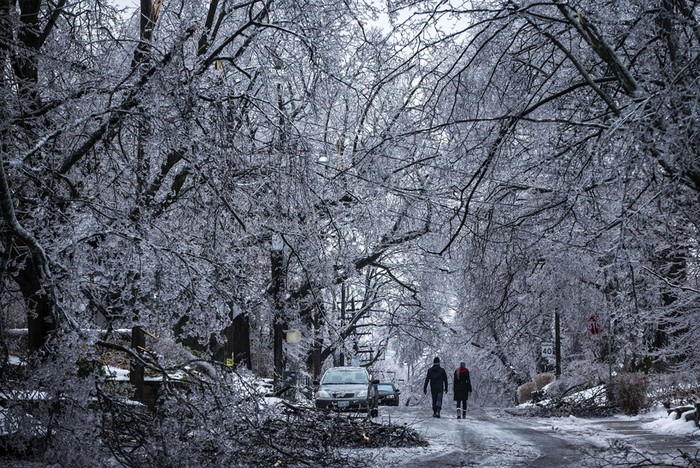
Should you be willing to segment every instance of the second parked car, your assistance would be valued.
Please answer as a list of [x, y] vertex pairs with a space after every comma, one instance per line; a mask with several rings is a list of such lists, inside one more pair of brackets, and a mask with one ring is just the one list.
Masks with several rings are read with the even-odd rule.
[[378, 402], [380, 405], [395, 406], [399, 406], [399, 399], [400, 391], [394, 384], [385, 382], [381, 382], [377, 385], [378, 391]]

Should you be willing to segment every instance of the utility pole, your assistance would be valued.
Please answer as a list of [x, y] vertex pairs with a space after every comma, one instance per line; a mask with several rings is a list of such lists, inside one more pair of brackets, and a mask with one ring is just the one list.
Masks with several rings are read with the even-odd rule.
[[613, 328], [614, 324], [610, 313], [608, 319], [608, 323], [607, 344], [607, 357], [609, 373], [609, 383], [613, 382], [612, 381], [612, 377], [613, 359], [612, 355], [613, 349]]
[[559, 378], [561, 374], [561, 347], [560, 324], [560, 314], [558, 310], [557, 310], [554, 317], [555, 325], [555, 374], [556, 378]]
[[[346, 324], [346, 318], [345, 314], [346, 310], [346, 287], [345, 283], [341, 283], [341, 289], [340, 312], [340, 329], [343, 330]], [[341, 351], [339, 354], [339, 358], [338, 363], [341, 367], [345, 365], [345, 358], [344, 345], [340, 347]]]

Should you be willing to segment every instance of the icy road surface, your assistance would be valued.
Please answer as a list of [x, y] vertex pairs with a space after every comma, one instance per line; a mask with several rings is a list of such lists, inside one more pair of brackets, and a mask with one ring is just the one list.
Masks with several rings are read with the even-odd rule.
[[[630, 466], [646, 460], [646, 464], [637, 466], [662, 466], [673, 463], [677, 466], [700, 466], [693, 463], [700, 462], [700, 432], [690, 423], [679, 433], [660, 432], [654, 428], [654, 419], [665, 415], [657, 413], [639, 417], [619, 417], [590, 419], [574, 418], [533, 418], [512, 416], [500, 410], [477, 408], [470, 408], [466, 419], [456, 419], [456, 410], [444, 408], [440, 419], [434, 418], [428, 407], [381, 407], [379, 421], [397, 424], [409, 424], [430, 442], [430, 447], [406, 449], [383, 449], [371, 454], [375, 466], [423, 467], [428, 466], [455, 467], [559, 467]], [[682, 453], [691, 454], [691, 461], [681, 459]]]

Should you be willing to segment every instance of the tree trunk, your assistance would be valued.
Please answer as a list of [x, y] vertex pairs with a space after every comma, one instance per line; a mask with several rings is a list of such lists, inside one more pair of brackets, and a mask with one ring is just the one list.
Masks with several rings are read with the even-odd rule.
[[[42, 248], [32, 234], [23, 228], [16, 216], [9, 182], [4, 171], [5, 161], [7, 134], [2, 134], [0, 154], [0, 214], [3, 220], [3, 235], [7, 237], [7, 264], [16, 264], [21, 266], [9, 276], [13, 277], [23, 295], [27, 308], [28, 344], [29, 351], [37, 351], [42, 348], [56, 327], [56, 319], [53, 313], [55, 303], [50, 292], [48, 261]], [[38, 62], [37, 55], [42, 42], [40, 33], [39, 14], [42, 1], [36, 0], [19, 2], [20, 14], [20, 24], [17, 30], [17, 38], [23, 50], [21, 54], [14, 53], [9, 45], [14, 43], [12, 32], [13, 24], [10, 20], [10, 11], [14, 2], [3, 0], [0, 4], [0, 33], [2, 56], [1, 66], [6, 66], [9, 59], [15, 79], [20, 107], [23, 117], [40, 107], [40, 99], [37, 86], [38, 80]], [[24, 128], [30, 129], [29, 123], [23, 121]], [[28, 138], [33, 139], [32, 132], [28, 132]], [[9, 84], [2, 81], [3, 89]], [[8, 116], [3, 115], [3, 120]]]
[[29, 254], [27, 253], [28, 258], [23, 269], [22, 268], [14, 278], [19, 287], [26, 302], [28, 310], [27, 318], [28, 334], [28, 350], [31, 352], [39, 351], [47, 341], [50, 335], [56, 329], [56, 324], [52, 312], [53, 304], [49, 297], [45, 294], [40, 278], [41, 276]]
[[231, 324], [222, 331], [225, 341], [223, 347], [220, 347], [214, 351], [214, 360], [226, 363], [226, 360], [232, 358], [234, 366], [244, 365], [248, 369], [252, 368], [250, 345], [250, 326], [248, 317], [245, 313], [240, 313], [234, 317]]
[[287, 326], [284, 310], [284, 298], [282, 297], [284, 289], [283, 265], [284, 257], [283, 250], [274, 248], [270, 251], [272, 287], [270, 291], [272, 298], [274, 309], [272, 328], [273, 330], [273, 354], [274, 374], [275, 384], [278, 389], [281, 384], [284, 368], [284, 359], [283, 348], [284, 332]]
[[[143, 365], [132, 357], [130, 365], [129, 379], [131, 384], [135, 386], [134, 400], [144, 403], [145, 398], [144, 385], [145, 370]], [[138, 326], [132, 327], [132, 335], [131, 346], [134, 352], [141, 353], [145, 347], [145, 332]]]

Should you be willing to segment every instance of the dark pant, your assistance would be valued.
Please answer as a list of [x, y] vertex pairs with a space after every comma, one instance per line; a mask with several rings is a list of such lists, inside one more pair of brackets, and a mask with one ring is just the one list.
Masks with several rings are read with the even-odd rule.
[[456, 400], [456, 402], [458, 413], [458, 418], [460, 415], [460, 407], [462, 412], [462, 417], [466, 417], [467, 403], [467, 399], [463, 399], [465, 400]]
[[432, 400], [432, 406], [434, 413], [436, 413], [440, 411], [442, 406], [443, 398], [443, 392], [441, 391], [439, 392], [431, 392]]

